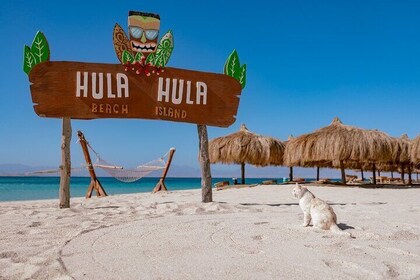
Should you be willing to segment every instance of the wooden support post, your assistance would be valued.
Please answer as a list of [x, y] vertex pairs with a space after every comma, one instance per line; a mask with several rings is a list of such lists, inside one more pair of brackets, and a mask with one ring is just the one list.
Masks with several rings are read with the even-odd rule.
[[212, 202], [212, 194], [211, 181], [212, 181], [210, 165], [208, 145], [208, 141], [207, 126], [205, 125], [197, 125], [198, 134], [199, 138], [199, 158], [201, 169], [201, 176], [202, 198], [202, 202]]
[[315, 168], [317, 169], [316, 176], [316, 180], [319, 181], [320, 177], [320, 167], [318, 166]]
[[176, 150], [174, 149], [176, 148], [171, 148], [168, 155], [168, 159], [166, 163], [165, 168], [159, 181], [152, 192], [153, 193], [155, 193], [161, 191], [168, 191], [164, 182], [166, 178], [167, 174], [173, 158], [173, 156]]
[[408, 185], [412, 185], [412, 175], [411, 166], [409, 163], [408, 168]]
[[61, 146], [62, 162], [60, 168], [61, 169], [60, 174], [59, 205], [60, 208], [70, 208], [70, 186], [71, 166], [71, 162], [70, 147], [72, 130], [71, 125], [71, 118], [62, 118], [62, 141]]
[[78, 131], [79, 142], [80, 142], [84, 155], [89, 173], [91, 177], [91, 181], [86, 194], [86, 198], [90, 198], [92, 195], [93, 190], [95, 189], [97, 196], [102, 197], [108, 196], [107, 195], [101, 184], [98, 179], [95, 172], [91, 159], [87, 145], [87, 142], [82, 132]]
[[293, 168], [291, 165], [289, 168], [289, 181], [293, 181]]
[[245, 184], [245, 163], [241, 163], [241, 172], [242, 184]]
[[403, 183], [404, 185], [405, 183], [405, 165], [403, 162], [401, 165], [401, 179]]
[[394, 176], [393, 171], [391, 169], [391, 177], [393, 180]]
[[361, 175], [362, 183], [364, 180], [364, 172], [362, 168], [361, 170]]
[[343, 161], [340, 161], [341, 178], [341, 182], [344, 184], [346, 184], [346, 178], [344, 166]]
[[372, 168], [373, 180], [373, 184], [376, 185], [376, 167], [375, 163], [373, 163]]

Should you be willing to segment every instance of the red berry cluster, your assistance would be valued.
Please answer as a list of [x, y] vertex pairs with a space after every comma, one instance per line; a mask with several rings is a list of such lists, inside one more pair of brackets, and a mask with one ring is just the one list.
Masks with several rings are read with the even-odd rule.
[[128, 61], [124, 64], [125, 70], [126, 71], [130, 70], [136, 72], [136, 74], [140, 75], [144, 73], [147, 77], [151, 75], [151, 73], [158, 75], [160, 75], [160, 73], [164, 72], [164, 69], [155, 66], [150, 63], [145, 63], [146, 58], [144, 57], [146, 56], [142, 56], [140, 61], [136, 61], [132, 62]]

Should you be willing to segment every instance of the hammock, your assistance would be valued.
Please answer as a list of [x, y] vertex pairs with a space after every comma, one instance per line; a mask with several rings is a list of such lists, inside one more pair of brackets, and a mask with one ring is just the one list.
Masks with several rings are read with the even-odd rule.
[[168, 155], [171, 150], [175, 150], [172, 147], [166, 154], [159, 158], [138, 166], [134, 168], [130, 169], [125, 169], [124, 167], [111, 164], [100, 157], [100, 156], [90, 145], [86, 140], [87, 145], [92, 151], [95, 155], [97, 159], [93, 166], [100, 168], [106, 172], [113, 177], [122, 182], [126, 182], [127, 183], [136, 181], [146, 176], [154, 171], [161, 170], [165, 169], [166, 165], [165, 159]]

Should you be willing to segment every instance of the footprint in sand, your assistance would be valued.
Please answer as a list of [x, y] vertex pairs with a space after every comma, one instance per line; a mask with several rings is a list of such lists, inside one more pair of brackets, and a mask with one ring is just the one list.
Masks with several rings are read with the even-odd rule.
[[387, 267], [387, 276], [391, 278], [395, 278], [399, 276], [400, 274], [397, 270], [397, 269], [394, 265], [386, 263], [382, 263]]
[[39, 222], [32, 222], [31, 225], [27, 226], [31, 228], [34, 227], [38, 227], [43, 223]]
[[383, 279], [382, 275], [374, 271], [369, 270], [356, 263], [347, 261], [329, 260], [322, 260], [325, 265], [330, 268], [351, 277], [363, 279]]

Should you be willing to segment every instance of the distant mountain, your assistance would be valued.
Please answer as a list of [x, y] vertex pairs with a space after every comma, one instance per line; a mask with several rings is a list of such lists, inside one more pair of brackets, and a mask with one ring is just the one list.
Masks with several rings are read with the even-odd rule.
[[25, 173], [30, 173], [45, 170], [58, 169], [58, 167], [44, 166], [31, 166], [20, 164], [0, 164], [0, 175], [3, 176], [24, 176], [27, 174]]

